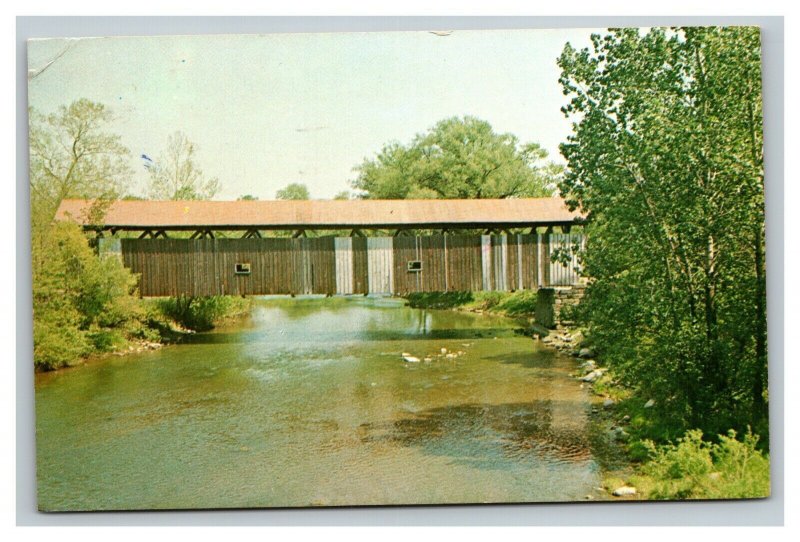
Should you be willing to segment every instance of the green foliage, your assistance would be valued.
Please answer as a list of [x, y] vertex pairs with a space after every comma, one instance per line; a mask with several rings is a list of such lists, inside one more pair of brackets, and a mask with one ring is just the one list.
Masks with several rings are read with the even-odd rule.
[[536, 303], [536, 292], [528, 290], [513, 292], [423, 292], [411, 293], [405, 296], [411, 308], [442, 309], [463, 308], [471, 310], [480, 310], [490, 312], [501, 312], [510, 316], [519, 316], [533, 314]]
[[33, 338], [34, 342], [34, 367], [41, 370], [49, 370], [74, 364], [92, 351], [92, 345], [84, 330], [80, 329], [81, 316], [75, 308], [67, 304], [61, 307], [55, 307], [48, 303], [34, 302]]
[[532, 290], [521, 290], [508, 295], [495, 306], [495, 310], [503, 312], [511, 316], [524, 315], [529, 315], [534, 313], [537, 297], [537, 292]]
[[47, 230], [37, 230], [34, 235], [32, 249], [34, 328], [34, 364], [39, 369], [51, 369], [71, 364], [95, 350], [107, 350], [125, 340], [116, 328], [141, 316], [134, 293], [136, 280], [117, 258], [98, 258], [89, 245], [79, 226], [71, 223], [61, 222], [51, 224]]
[[363, 192], [363, 197], [373, 199], [490, 198], [529, 197], [549, 196], [561, 174], [561, 167], [551, 162], [543, 163], [548, 153], [537, 144], [521, 144], [513, 134], [496, 134], [488, 122], [468, 116], [462, 119], [456, 117], [442, 120], [427, 132], [419, 134], [406, 146], [396, 142], [387, 144], [375, 158], [366, 160], [355, 168], [359, 175], [352, 186]]
[[230, 296], [215, 296], [201, 297], [179, 296], [160, 299], [156, 301], [158, 309], [163, 315], [173, 320], [188, 329], [199, 331], [207, 331], [213, 329], [220, 320], [242, 314], [249, 306], [249, 300]]
[[123, 333], [120, 329], [94, 327], [88, 331], [87, 336], [96, 352], [108, 352], [116, 350], [126, 345], [128, 341]]
[[718, 443], [704, 441], [702, 431], [690, 430], [676, 443], [658, 447], [649, 441], [644, 444], [652, 459], [643, 467], [643, 473], [654, 481], [649, 497], [655, 499], [706, 499], [757, 498], [769, 496], [770, 486], [769, 460], [757, 447], [758, 437], [748, 432], [742, 441], [737, 440], [735, 431], [730, 430], [727, 436], [720, 435]]
[[470, 308], [479, 310], [488, 311], [495, 310], [506, 298], [509, 294], [503, 292], [491, 291], [474, 292], [474, 300], [470, 307]]
[[627, 385], [656, 402], [657, 415], [686, 428], [698, 427], [709, 433], [766, 423], [766, 322], [760, 48], [758, 27], [665, 29], [612, 29], [606, 36], [592, 35], [592, 47], [577, 52], [568, 43], [559, 60], [562, 87], [569, 101], [562, 111], [575, 122], [572, 136], [560, 148], [569, 165], [559, 189], [569, 204], [589, 215], [587, 252], [581, 258], [590, 280], [580, 313], [594, 344], [599, 345], [603, 359]]
[[132, 173], [128, 161], [131, 152], [120, 143], [119, 136], [110, 134], [105, 131], [114, 118], [111, 111], [102, 104], [82, 99], [73, 102], [68, 106], [61, 106], [54, 114], [44, 115], [33, 108], [29, 108], [30, 142], [30, 174], [32, 225], [34, 230], [47, 227], [62, 200], [68, 198], [81, 198], [111, 200], [124, 194], [124, 188]]
[[462, 306], [473, 301], [473, 294], [470, 292], [418, 292], [405, 295], [410, 307], [414, 308], [437, 309], [449, 309]]
[[283, 200], [310, 200], [310, 194], [306, 185], [301, 183], [290, 183], [290, 184], [276, 192], [276, 199]]
[[204, 200], [213, 198], [220, 191], [221, 187], [218, 178], [206, 178], [195, 161], [196, 145], [183, 133], [179, 131], [169, 136], [166, 151], [158, 157], [153, 166], [148, 168], [150, 177], [148, 189], [148, 198], [158, 200]]

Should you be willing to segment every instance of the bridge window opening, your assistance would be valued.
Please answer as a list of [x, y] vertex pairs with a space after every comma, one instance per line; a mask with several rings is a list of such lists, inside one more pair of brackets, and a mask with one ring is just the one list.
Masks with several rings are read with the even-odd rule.
[[251, 275], [251, 263], [236, 263], [235, 266], [235, 270], [234, 270], [236, 275]]
[[408, 263], [407, 268], [409, 272], [421, 272], [422, 270], [422, 261], [418, 260], [410, 260], [412, 261], [408, 261]]

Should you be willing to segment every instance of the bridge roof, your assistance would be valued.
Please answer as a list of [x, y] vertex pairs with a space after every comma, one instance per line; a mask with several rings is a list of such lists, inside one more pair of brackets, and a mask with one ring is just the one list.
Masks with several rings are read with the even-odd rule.
[[376, 229], [411, 228], [430, 229], [451, 228], [555, 226], [570, 225], [582, 219], [580, 214], [569, 210], [559, 197], [518, 199], [396, 200], [218, 201], [177, 201], [121, 200], [113, 202], [103, 218], [92, 223], [86, 216], [92, 200], [63, 200], [56, 214], [56, 220], [74, 220], [89, 229], [103, 229], [112, 228], [132, 230], [156, 229], [173, 230], [215, 229], [222, 230], [261, 229], [349, 229], [353, 228]]

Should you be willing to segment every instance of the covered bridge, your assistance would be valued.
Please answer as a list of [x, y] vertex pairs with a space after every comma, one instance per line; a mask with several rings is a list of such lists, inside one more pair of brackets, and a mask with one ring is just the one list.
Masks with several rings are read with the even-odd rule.
[[[559, 198], [532, 198], [528, 199], [297, 201], [116, 201], [103, 206], [86, 200], [64, 200], [58, 210], [55, 219], [77, 221], [88, 231], [97, 232], [100, 254], [118, 254], [127, 268], [140, 275], [141, 296], [192, 295], [345, 294], [402, 294], [425, 291], [504, 291], [573, 284], [580, 280], [575, 249], [584, 243], [583, 236], [570, 229], [581, 222], [581, 215], [568, 209]], [[554, 261], [554, 251], [563, 256]]]

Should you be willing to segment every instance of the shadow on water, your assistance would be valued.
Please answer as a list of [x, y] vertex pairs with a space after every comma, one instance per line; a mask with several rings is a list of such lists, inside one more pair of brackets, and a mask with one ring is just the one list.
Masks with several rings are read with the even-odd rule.
[[486, 470], [506, 470], [519, 468], [520, 464], [561, 463], [569, 464], [592, 461], [591, 442], [587, 435], [584, 420], [563, 420], [574, 412], [575, 418], [583, 416], [578, 406], [571, 403], [548, 400], [541, 400], [526, 403], [490, 404], [464, 404], [436, 408], [419, 412], [414, 417], [381, 424], [363, 424], [358, 428], [363, 443], [387, 443], [419, 448], [428, 455], [449, 457], [455, 463]]

